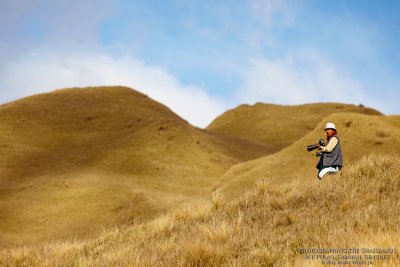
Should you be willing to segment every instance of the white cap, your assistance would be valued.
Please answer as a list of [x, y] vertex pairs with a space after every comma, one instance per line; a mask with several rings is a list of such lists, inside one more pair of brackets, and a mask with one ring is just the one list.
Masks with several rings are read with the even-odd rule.
[[325, 125], [325, 130], [328, 129], [332, 129], [336, 131], [336, 127], [334, 123], [330, 122]]

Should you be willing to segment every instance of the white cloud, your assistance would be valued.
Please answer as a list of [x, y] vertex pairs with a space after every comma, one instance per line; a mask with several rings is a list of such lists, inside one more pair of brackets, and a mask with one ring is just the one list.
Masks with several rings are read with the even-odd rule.
[[281, 22], [286, 25], [291, 25], [294, 21], [295, 17], [295, 13], [292, 7], [293, 4], [289, 4], [287, 0], [250, 0], [250, 4], [253, 14], [258, 20], [262, 22], [263, 26], [270, 26], [277, 22]]
[[249, 69], [245, 71], [243, 75], [244, 79], [243, 84], [240, 89], [236, 92], [236, 98], [238, 102], [265, 102], [281, 104], [299, 104], [313, 102], [328, 102], [367, 103], [367, 99], [363, 87], [362, 83], [355, 79], [346, 71], [344, 67], [337, 65], [321, 55], [314, 52], [303, 52], [295, 55], [291, 55], [279, 60], [261, 59], [253, 60]]
[[97, 54], [77, 53], [68, 55], [64, 54], [53, 54], [42, 50], [38, 50], [6, 64], [0, 70], [1, 103], [25, 96], [41, 92], [46, 92], [60, 88], [105, 85], [122, 85], [131, 87], [148, 95], [154, 99], [166, 105], [179, 115], [195, 126], [204, 127], [223, 112], [226, 108], [223, 102], [210, 96], [205, 90], [196, 86], [184, 86], [172, 75], [159, 67], [146, 65], [132, 56], [123, 56], [115, 57], [105, 54]]

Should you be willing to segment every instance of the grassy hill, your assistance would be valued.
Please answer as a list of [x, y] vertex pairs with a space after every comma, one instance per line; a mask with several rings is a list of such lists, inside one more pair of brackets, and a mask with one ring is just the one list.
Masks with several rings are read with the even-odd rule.
[[227, 111], [215, 119], [206, 129], [209, 130], [257, 141], [273, 146], [277, 151], [293, 143], [315, 128], [316, 124], [326, 117], [334, 113], [348, 112], [375, 115], [380, 115], [381, 113], [373, 109], [353, 105], [337, 103], [324, 103], [297, 105], [279, 105], [258, 103], [254, 105], [241, 105], [236, 108]]
[[[269, 127], [253, 132], [269, 138], [264, 140], [254, 136], [235, 135], [232, 131], [206, 130], [193, 127], [166, 107], [131, 89], [122, 87], [95, 87], [66, 89], [30, 97], [0, 106], [0, 246], [0, 266], [299, 266], [321, 266], [318, 260], [305, 260], [300, 248], [398, 248], [400, 189], [400, 116], [381, 116], [378, 111], [342, 104], [317, 104], [288, 107], [271, 106], [277, 108], [264, 125]], [[323, 127], [327, 121], [336, 123], [342, 144], [345, 166], [339, 174], [317, 181], [315, 165], [318, 159], [313, 152], [308, 153], [305, 147], [326, 136]], [[374, 264], [400, 265], [400, 256], [395, 252], [388, 261], [374, 260]], [[251, 133], [254, 128], [243, 123], [241, 127]], [[255, 122], [266, 114], [255, 115]], [[280, 121], [285, 117], [290, 118], [286, 124]]]
[[253, 186], [254, 183], [263, 181], [274, 184], [278, 184], [297, 180], [301, 182], [309, 182], [316, 179], [317, 170], [315, 167], [319, 159], [315, 156], [315, 152], [306, 152], [306, 145], [317, 143], [320, 138], [326, 139], [326, 135], [323, 129], [326, 122], [335, 122], [342, 145], [345, 169], [347, 165], [353, 163], [369, 153], [398, 153], [400, 150], [400, 116], [378, 116], [353, 113], [336, 113], [325, 118], [310, 132], [289, 146], [274, 154], [245, 162], [234, 166], [223, 175], [219, 184], [220, 185], [215, 188], [229, 194], [238, 194]]
[[[389, 258], [385, 260], [376, 259], [371, 262], [374, 266], [400, 266], [400, 257], [398, 251], [400, 244], [398, 237], [400, 229], [398, 218], [400, 214], [400, 159], [398, 155], [385, 155], [373, 154], [349, 165], [340, 175], [328, 177], [321, 181], [311, 180], [309, 184], [295, 183], [273, 187], [267, 184], [260, 185], [238, 199], [230, 200], [215, 196], [213, 200], [196, 207], [176, 210], [149, 222], [134, 224], [123, 229], [107, 232], [95, 241], [64, 242], [37, 247], [16, 248], [0, 252], [0, 265], [11, 266], [53, 266], [57, 265], [70, 266], [321, 266], [321, 260], [306, 260], [301, 248], [358, 248], [360, 252], [351, 254], [359, 257], [384, 255]], [[396, 254], [389, 251], [380, 254], [362, 253], [362, 248], [375, 249], [397, 249]], [[346, 265], [361, 266], [366, 264], [351, 261]], [[331, 254], [338, 265], [338, 255], [344, 256], [350, 254]]]
[[150, 217], [184, 201], [203, 197], [228, 168], [237, 163], [269, 154], [271, 150], [268, 146], [217, 133], [212, 133], [193, 127], [166, 107], [131, 89], [122, 87], [95, 87], [59, 90], [26, 98], [0, 106], [0, 246], [18, 243], [24, 244], [52, 239], [70, 238], [95, 235], [102, 227], [107, 228]]

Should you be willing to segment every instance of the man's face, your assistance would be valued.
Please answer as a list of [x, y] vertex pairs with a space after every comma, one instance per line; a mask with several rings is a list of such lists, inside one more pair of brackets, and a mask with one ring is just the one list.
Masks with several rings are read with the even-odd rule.
[[325, 133], [326, 132], [328, 137], [332, 136], [334, 133], [335, 132], [331, 129], [325, 129]]

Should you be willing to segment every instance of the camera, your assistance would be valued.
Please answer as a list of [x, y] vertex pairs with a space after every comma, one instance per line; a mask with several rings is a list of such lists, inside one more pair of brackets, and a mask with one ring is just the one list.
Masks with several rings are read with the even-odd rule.
[[314, 150], [318, 148], [320, 146], [325, 146], [325, 143], [323, 139], [320, 139], [318, 144], [314, 144], [307, 146], [307, 151], [309, 151], [309, 152]]

